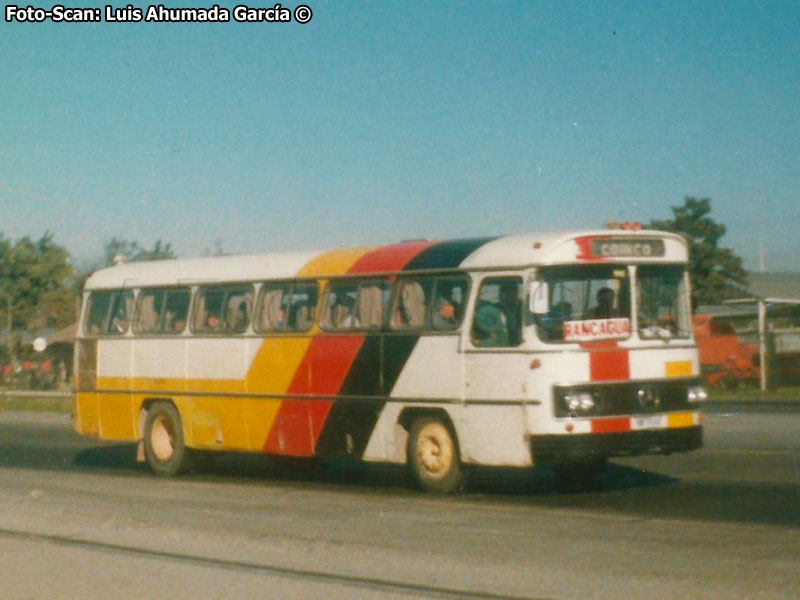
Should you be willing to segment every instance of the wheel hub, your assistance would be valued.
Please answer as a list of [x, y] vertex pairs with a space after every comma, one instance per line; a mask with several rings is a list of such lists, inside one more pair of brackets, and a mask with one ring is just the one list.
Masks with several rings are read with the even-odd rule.
[[174, 435], [171, 429], [170, 425], [166, 419], [162, 417], [158, 417], [152, 424], [150, 440], [154, 455], [159, 461], [167, 461], [172, 457], [174, 450]]
[[453, 459], [453, 454], [451, 446], [448, 442], [447, 438], [437, 431], [429, 431], [420, 437], [418, 448], [418, 455], [420, 463], [429, 474], [433, 476], [442, 476], [447, 472]]

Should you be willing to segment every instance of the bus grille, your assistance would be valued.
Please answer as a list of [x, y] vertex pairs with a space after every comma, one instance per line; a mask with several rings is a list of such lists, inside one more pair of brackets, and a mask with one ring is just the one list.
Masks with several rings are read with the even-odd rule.
[[[606, 384], [591, 384], [575, 386], [554, 386], [555, 412], [557, 418], [644, 414], [682, 410], [696, 406], [689, 404], [687, 396], [689, 387], [702, 384], [698, 378], [675, 381], [653, 380]], [[583, 402], [581, 407], [576, 407], [574, 402], [569, 402], [576, 397], [586, 399], [588, 393], [591, 397], [591, 402]]]

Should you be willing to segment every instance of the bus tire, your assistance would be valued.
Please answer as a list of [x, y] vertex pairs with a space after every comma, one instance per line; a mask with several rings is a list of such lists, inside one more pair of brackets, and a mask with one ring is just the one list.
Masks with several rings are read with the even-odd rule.
[[465, 481], [465, 473], [460, 461], [460, 455], [455, 435], [449, 426], [440, 419], [424, 417], [416, 419], [411, 427], [407, 448], [407, 457], [414, 479], [420, 488], [431, 493], [446, 494], [462, 491]]
[[156, 402], [148, 409], [145, 422], [144, 435], [144, 447], [146, 461], [153, 472], [157, 475], [167, 477], [176, 475], [187, 471], [190, 465], [190, 453], [185, 445], [181, 419], [177, 410], [173, 404], [166, 402]]

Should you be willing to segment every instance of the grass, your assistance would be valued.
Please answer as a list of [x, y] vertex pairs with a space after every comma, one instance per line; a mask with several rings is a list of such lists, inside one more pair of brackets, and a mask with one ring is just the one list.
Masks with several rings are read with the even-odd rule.
[[46, 391], [39, 395], [32, 396], [28, 395], [15, 395], [12, 390], [6, 393], [0, 393], [0, 411], [14, 410], [19, 411], [50, 412], [55, 412], [68, 413], [72, 411], [73, 405], [72, 397], [50, 396]]
[[795, 385], [779, 387], [762, 392], [757, 386], [745, 385], [741, 385], [735, 389], [728, 389], [723, 387], [707, 388], [711, 399], [726, 400], [756, 400], [779, 401], [800, 401], [800, 386]]

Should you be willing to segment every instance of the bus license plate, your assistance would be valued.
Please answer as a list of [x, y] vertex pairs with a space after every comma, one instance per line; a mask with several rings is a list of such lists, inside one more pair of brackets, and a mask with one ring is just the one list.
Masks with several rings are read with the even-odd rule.
[[651, 416], [633, 417], [633, 429], [657, 429], [666, 427], [666, 417], [663, 415], [655, 415]]

